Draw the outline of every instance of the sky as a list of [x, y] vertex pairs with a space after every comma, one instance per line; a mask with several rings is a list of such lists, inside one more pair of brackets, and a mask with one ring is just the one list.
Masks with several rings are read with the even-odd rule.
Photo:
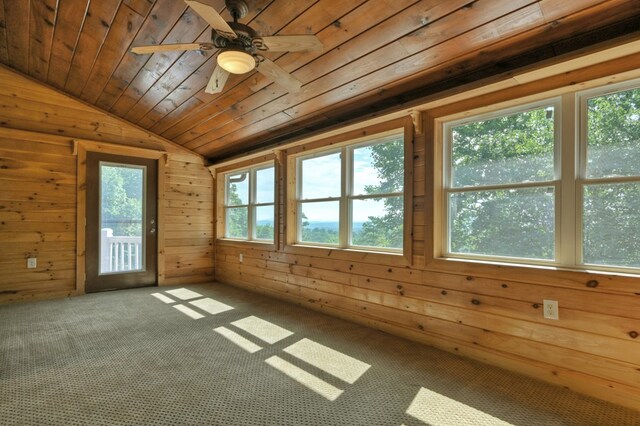
[[[303, 198], [315, 198], [338, 197], [340, 193], [340, 159], [339, 152], [303, 161]], [[363, 195], [365, 185], [376, 185], [379, 181], [376, 170], [372, 165], [371, 152], [370, 148], [366, 147], [354, 150], [354, 193]], [[307, 204], [303, 207], [303, 211], [310, 222], [322, 222], [337, 221], [338, 209], [338, 201]], [[369, 216], [380, 216], [384, 214], [384, 207], [383, 202], [368, 201], [356, 201], [352, 219], [356, 222], [366, 222]]]
[[[303, 160], [303, 195], [304, 199], [340, 197], [340, 172], [341, 162], [339, 153], [331, 153], [323, 156]], [[376, 169], [372, 165], [371, 151], [370, 147], [364, 147], [353, 150], [354, 194], [365, 194], [364, 188], [368, 185], [375, 185], [379, 183]], [[303, 211], [310, 222], [338, 222], [338, 201], [327, 201], [329, 202], [306, 203], [303, 207]], [[354, 200], [353, 222], [366, 222], [369, 216], [384, 216], [384, 205], [383, 201], [365, 200]], [[257, 170], [256, 189], [257, 203], [273, 202], [273, 168]], [[257, 221], [268, 220], [273, 220], [273, 208], [265, 207], [256, 210], [256, 217]], [[248, 195], [248, 179], [235, 183], [238, 193], [244, 204]]]

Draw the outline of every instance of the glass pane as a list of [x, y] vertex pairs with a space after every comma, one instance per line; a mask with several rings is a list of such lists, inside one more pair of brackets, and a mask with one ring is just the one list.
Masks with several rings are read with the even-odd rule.
[[225, 237], [229, 238], [248, 239], [248, 208], [246, 207], [225, 208], [225, 224], [226, 228], [225, 233]]
[[403, 138], [400, 134], [388, 142], [357, 148], [353, 150], [353, 195], [380, 194], [402, 192], [404, 184], [404, 149]]
[[275, 187], [274, 178], [274, 167], [270, 167], [268, 168], [260, 169], [256, 171], [256, 203], [260, 204], [267, 203], [274, 203], [274, 191]]
[[452, 186], [457, 187], [515, 183], [554, 180], [554, 108], [550, 106], [504, 116], [457, 126], [452, 128]]
[[450, 252], [460, 253], [540, 259], [554, 259], [554, 189], [550, 187], [487, 191], [477, 191], [449, 194], [449, 220]]
[[143, 209], [145, 197], [145, 167], [122, 165], [100, 163], [100, 274], [144, 270]]
[[337, 153], [301, 160], [302, 190], [301, 199], [313, 199], [335, 197], [341, 196], [341, 156], [339, 152]]
[[227, 205], [231, 206], [238, 205], [247, 205], [249, 202], [249, 172], [243, 172], [241, 173], [232, 174], [226, 176], [226, 187]]
[[330, 201], [328, 202], [319, 202], [301, 203], [301, 225], [302, 229], [301, 236], [301, 241], [306, 242], [310, 242], [332, 244], [338, 244], [339, 240], [339, 201]]
[[259, 206], [255, 207], [255, 216], [256, 220], [255, 233], [255, 238], [262, 240], [274, 240], [274, 208], [273, 204], [268, 206]]
[[403, 245], [403, 197], [390, 197], [386, 198], [381, 198], [362, 200], [353, 200], [352, 205], [352, 245], [385, 248], [402, 249]]
[[640, 89], [635, 89], [589, 99], [587, 105], [588, 122], [587, 137], [587, 176], [592, 178], [605, 177], [640, 175]]
[[640, 182], [611, 184], [591, 185], [584, 187], [583, 216], [583, 262], [589, 264], [635, 267], [640, 267], [640, 234], [638, 233], [640, 221]]

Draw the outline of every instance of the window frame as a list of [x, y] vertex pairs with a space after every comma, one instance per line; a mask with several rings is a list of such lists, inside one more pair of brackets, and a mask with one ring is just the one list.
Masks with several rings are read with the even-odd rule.
[[[405, 141], [402, 129], [397, 132], [382, 136], [375, 135], [364, 141], [344, 145], [338, 148], [331, 148], [296, 157], [296, 209], [297, 215], [295, 244], [345, 249], [395, 253], [402, 253], [402, 249], [357, 245], [353, 245], [353, 201], [357, 200], [380, 199], [396, 197], [404, 197], [404, 190], [401, 192], [357, 195], [353, 195], [354, 173], [354, 151], [359, 148], [367, 147], [391, 142], [392, 138], [402, 137], [404, 147]], [[312, 198], [301, 198], [303, 181], [303, 172], [302, 161], [331, 155], [340, 153], [340, 196], [336, 197]], [[302, 208], [303, 204], [338, 201], [339, 210], [338, 221], [339, 219], [338, 244], [302, 241]]]
[[[390, 255], [398, 262], [397, 257], [402, 258], [401, 264], [409, 265], [412, 261], [412, 249], [411, 234], [412, 230], [413, 176], [413, 155], [414, 123], [411, 118], [407, 116], [390, 121], [376, 124], [340, 134], [340, 133], [285, 150], [287, 161], [287, 211], [285, 216], [286, 230], [286, 243], [284, 250], [291, 253], [307, 253], [311, 254], [323, 249], [329, 254], [342, 258], [341, 253], [358, 252], [367, 253], [367, 256], [385, 263]], [[346, 146], [351, 149], [374, 144], [378, 140], [392, 135], [401, 135], [403, 139], [404, 171], [403, 190], [403, 245], [401, 249], [391, 249], [376, 247], [370, 247], [341, 243], [350, 240], [351, 235], [346, 235], [344, 228], [350, 228], [351, 218], [348, 214], [348, 209], [340, 207], [340, 219], [339, 244], [326, 244], [301, 241], [301, 218], [299, 205], [306, 200], [299, 200], [301, 190], [300, 161], [317, 156], [328, 155], [332, 152], [341, 152]], [[345, 192], [347, 183], [345, 179], [346, 168], [341, 166], [341, 196], [331, 200], [346, 199]], [[384, 197], [367, 195], [366, 197], [351, 197], [356, 199], [363, 198], [384, 198]], [[317, 202], [321, 199], [309, 199]], [[342, 158], [341, 164], [347, 159]], [[341, 205], [345, 207], [344, 200]]]
[[[220, 217], [222, 222], [218, 230], [223, 232], [218, 237], [219, 240], [238, 242], [243, 242], [274, 245], [277, 237], [277, 168], [274, 161], [268, 161], [257, 164], [228, 170], [220, 173], [221, 186], [223, 190], [220, 206], [222, 213]], [[232, 175], [240, 174], [247, 173], [248, 179], [248, 202], [245, 204], [234, 205], [232, 206], [228, 204], [228, 178]], [[227, 236], [227, 210], [236, 208], [247, 208], [247, 238], [240, 238]], [[273, 239], [261, 239], [256, 237], [256, 230], [257, 226], [256, 221], [257, 216], [256, 211], [258, 207], [266, 207], [273, 206], [274, 228], [274, 234]], [[274, 197], [272, 202], [268, 203], [257, 203], [257, 172], [269, 168], [273, 168], [273, 191]]]
[[576, 249], [575, 257], [576, 265], [585, 269], [591, 269], [609, 272], [619, 272], [636, 274], [640, 273], [640, 266], [632, 267], [586, 263], [584, 259], [584, 194], [585, 188], [591, 185], [605, 184], [640, 183], [640, 172], [636, 175], [629, 176], [589, 178], [587, 174], [588, 168], [588, 101], [593, 98], [599, 97], [630, 90], [640, 90], [640, 78], [629, 81], [597, 87], [576, 92], [577, 125], [579, 129], [577, 146], [578, 152], [576, 183], [576, 232], [575, 243]]
[[[433, 118], [435, 149], [434, 154], [436, 170], [434, 185], [435, 204], [433, 217], [434, 231], [432, 261], [444, 260], [465, 261], [501, 265], [558, 268], [572, 270], [610, 272], [630, 274], [640, 274], [640, 267], [631, 267], [585, 263], [583, 259], [583, 216], [584, 188], [590, 184], [640, 182], [640, 175], [605, 178], [587, 178], [587, 101], [592, 98], [627, 90], [640, 89], [640, 79], [633, 79], [621, 83], [602, 85], [582, 90], [568, 90], [551, 95], [543, 93], [468, 110], [445, 116]], [[456, 125], [506, 115], [540, 105], [550, 104], [554, 99], [557, 103], [555, 118], [556, 143], [555, 148], [554, 181], [537, 182], [523, 186], [549, 186], [553, 182], [555, 189], [555, 256], [553, 260], [541, 260], [525, 258], [449, 252], [449, 213], [448, 197], [451, 192], [450, 181], [451, 138], [447, 132]], [[494, 189], [493, 185], [460, 187], [470, 191]], [[453, 192], [465, 192], [456, 188]]]
[[[441, 253], [446, 257], [465, 259], [527, 263], [542, 265], [559, 264], [557, 260], [561, 242], [559, 218], [561, 214], [561, 167], [562, 155], [561, 151], [562, 141], [562, 108], [561, 97], [551, 97], [531, 102], [525, 103], [506, 108], [492, 109], [491, 111], [454, 120], [443, 122], [442, 130], [443, 134], [442, 138], [444, 145], [443, 153], [442, 182], [442, 242]], [[547, 188], [552, 186], [554, 190], [554, 216], [555, 220], [554, 239], [554, 260], [467, 253], [452, 252], [449, 229], [451, 220], [449, 208], [449, 195], [456, 193], [464, 193], [516, 189]], [[456, 187], [452, 185], [453, 171], [452, 163], [453, 155], [453, 142], [452, 131], [454, 127], [470, 123], [492, 119], [535, 110], [544, 107], [554, 107], [554, 145], [553, 176], [552, 180], [498, 184], [487, 184], [472, 186], [462, 186]]]

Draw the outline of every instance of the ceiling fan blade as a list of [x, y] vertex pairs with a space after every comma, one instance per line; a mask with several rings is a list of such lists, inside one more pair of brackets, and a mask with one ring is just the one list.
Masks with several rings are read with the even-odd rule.
[[227, 23], [224, 19], [213, 7], [196, 0], [185, 0], [185, 3], [197, 13], [220, 35], [228, 39], [236, 39], [238, 36], [234, 31]]
[[314, 35], [292, 35], [288, 36], [271, 36], [261, 37], [262, 41], [269, 51], [279, 52], [290, 51], [321, 50], [323, 50], [323, 45], [319, 39]]
[[142, 46], [132, 47], [131, 52], [138, 54], [150, 54], [158, 52], [173, 51], [182, 51], [205, 50], [209, 50], [214, 47], [208, 43], [182, 43], [178, 44], [172, 44], [156, 45]]
[[264, 57], [263, 59], [255, 69], [282, 87], [293, 93], [298, 92], [303, 84], [300, 81], [296, 79], [290, 74], [277, 65], [272, 61]]
[[210, 79], [205, 90], [206, 93], [213, 94], [222, 92], [230, 73], [223, 69], [217, 64]]

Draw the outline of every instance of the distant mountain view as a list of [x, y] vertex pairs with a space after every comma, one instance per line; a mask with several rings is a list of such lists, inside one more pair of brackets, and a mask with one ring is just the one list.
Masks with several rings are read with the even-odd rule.
[[[338, 222], [309, 221], [308, 229], [324, 229], [337, 232], [339, 230], [339, 226]], [[362, 228], [364, 222], [353, 222], [353, 232], [359, 232]], [[270, 221], [263, 220], [261, 221], [257, 221], [257, 225], [271, 225]]]

